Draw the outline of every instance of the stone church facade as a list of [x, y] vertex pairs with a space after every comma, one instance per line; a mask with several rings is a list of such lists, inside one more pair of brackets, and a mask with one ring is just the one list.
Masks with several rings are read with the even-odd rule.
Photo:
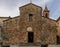
[[57, 33], [58, 35], [57, 30], [58, 32], [57, 28], [58, 30], [57, 26], [57, 22], [60, 20], [57, 20], [57, 21], [50, 18], [49, 19], [50, 14], [49, 16], [50, 13], [48, 12], [50, 12], [47, 7], [47, 5], [45, 8], [43, 12], [43, 16], [42, 13], [42, 7], [36, 5], [32, 3], [30, 3], [21, 7], [19, 7], [20, 13], [20, 15], [16, 17], [12, 18], [10, 16], [7, 20], [3, 20], [3, 25], [2, 38], [2, 44], [1, 42], [2, 46], [3, 47], [10, 47], [12, 45], [17, 45], [17, 47], [19, 46], [23, 47], [21, 46], [35, 46], [48, 47], [48, 45], [56, 45], [57, 43]]

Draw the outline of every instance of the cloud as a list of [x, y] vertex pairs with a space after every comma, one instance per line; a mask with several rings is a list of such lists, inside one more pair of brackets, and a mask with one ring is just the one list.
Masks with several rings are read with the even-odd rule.
[[[0, 16], [12, 16], [12, 17], [20, 15], [19, 14], [19, 7], [26, 4], [30, 2], [30, 0], [0, 0]], [[52, 0], [37, 0], [39, 1], [35, 0], [32, 0], [32, 2], [38, 5], [42, 6], [46, 4], [47, 3], [52, 2]]]
[[54, 12], [53, 11], [52, 18], [53, 18], [57, 19], [60, 15], [60, 6], [57, 6], [57, 7]]
[[36, 4], [41, 5], [39, 6], [43, 6], [47, 4], [48, 3], [50, 3], [54, 0], [37, 0], [39, 1], [36, 0], [32, 1]]
[[17, 7], [14, 8], [14, 9], [10, 7], [10, 8], [6, 6], [7, 7], [0, 7], [0, 15], [1, 17], [5, 16], [3, 17], [8, 16], [6, 17], [11, 16], [13, 16], [16, 15], [14, 16], [18, 15], [18, 11], [19, 12]]
[[1, 17], [5, 16], [3, 17], [13, 16], [11, 17], [18, 15], [19, 15], [18, 7], [17, 6], [17, 2], [19, 1], [14, 0], [16, 1], [8, 0], [0, 0], [0, 15]]
[[42, 0], [42, 2], [47, 3], [54, 1], [52, 0]]

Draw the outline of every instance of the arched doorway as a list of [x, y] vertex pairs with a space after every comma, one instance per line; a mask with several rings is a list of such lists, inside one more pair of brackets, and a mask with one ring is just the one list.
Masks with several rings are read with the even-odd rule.
[[34, 41], [34, 33], [32, 29], [32, 27], [28, 27], [27, 29], [28, 33], [28, 43], [33, 43]]
[[57, 38], [57, 44], [60, 44], [60, 37], [58, 35]]
[[28, 43], [33, 43], [34, 41], [34, 33], [32, 32], [28, 32]]

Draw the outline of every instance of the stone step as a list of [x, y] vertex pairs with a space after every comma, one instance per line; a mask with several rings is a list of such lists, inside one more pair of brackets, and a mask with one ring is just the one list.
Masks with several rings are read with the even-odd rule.
[[[12, 46], [9, 47], [42, 47], [40, 46], [21, 46], [12, 45]], [[48, 47], [60, 47], [60, 45], [48, 45]]]

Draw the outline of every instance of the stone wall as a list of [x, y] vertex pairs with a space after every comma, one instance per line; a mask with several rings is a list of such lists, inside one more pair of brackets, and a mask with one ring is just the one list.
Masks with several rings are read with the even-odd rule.
[[[18, 44], [21, 45], [21, 44], [28, 44], [28, 32], [33, 32], [34, 33], [34, 42], [32, 42], [37, 45], [39, 44], [40, 45], [40, 44], [56, 44], [56, 22], [50, 19], [42, 17], [42, 8], [41, 7], [35, 6], [34, 4], [28, 4], [28, 5], [24, 6], [19, 9], [21, 10], [20, 16], [11, 19], [8, 19], [8, 20], [4, 21], [4, 31], [3, 31], [3, 45], [13, 45], [13, 44], [15, 45], [15, 44]], [[32, 17], [32, 21], [29, 21], [29, 14], [32, 14], [34, 16]], [[32, 28], [30, 29], [31, 31], [28, 31], [27, 28], [29, 28], [29, 27]], [[32, 30], [31, 29], [32, 29]]]
[[0, 46], [2, 42], [2, 37], [3, 25], [3, 21], [9, 18], [7, 17], [0, 17]]
[[57, 32], [58, 30], [57, 34], [60, 38], [60, 20], [58, 20], [57, 23]]
[[[10, 47], [41, 47], [41, 45], [39, 46], [34, 46], [36, 45], [32, 46], [24, 46], [14, 45], [10, 45]], [[48, 45], [48, 47], [60, 47], [60, 45]], [[0, 45], [0, 47], [1, 47], [1, 46]]]

